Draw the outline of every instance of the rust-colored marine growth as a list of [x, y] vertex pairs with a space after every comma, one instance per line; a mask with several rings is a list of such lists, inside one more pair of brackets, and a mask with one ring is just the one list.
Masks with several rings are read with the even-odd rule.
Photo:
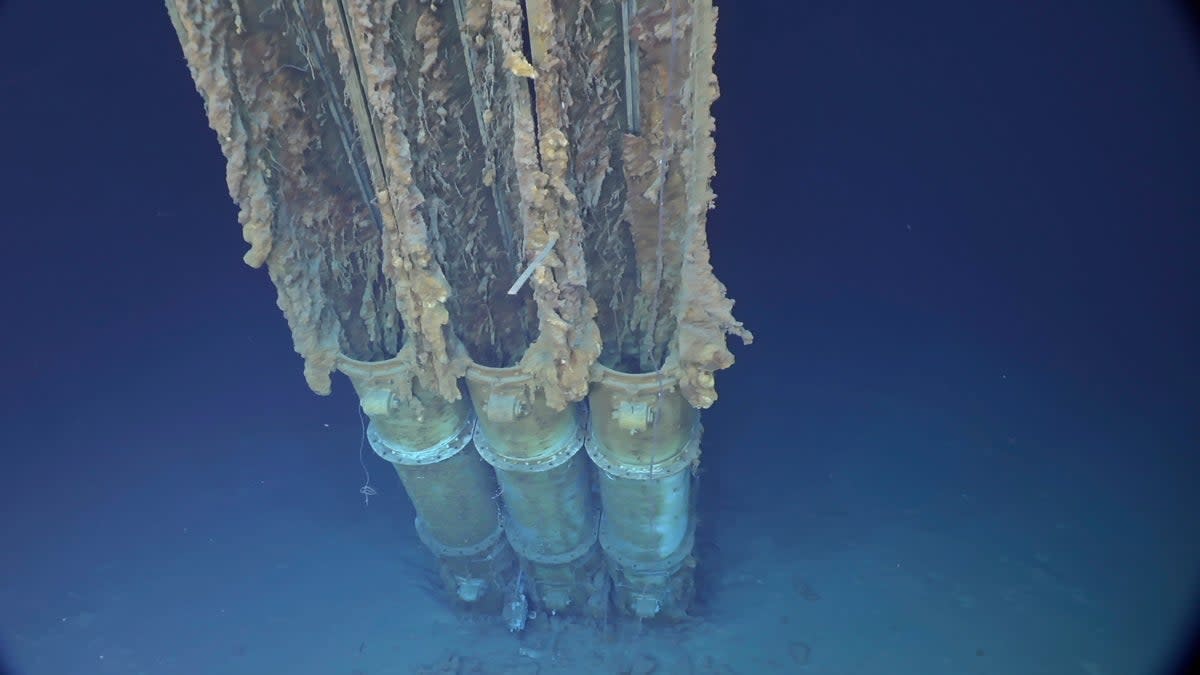
[[524, 0], [167, 0], [168, 9], [227, 163], [227, 188], [238, 205], [248, 265], [267, 266], [312, 390], [327, 394], [338, 356], [368, 362], [391, 359], [398, 367], [394, 390], [402, 399], [418, 390], [457, 400], [467, 363], [519, 368], [551, 407], [560, 408], [587, 395], [598, 363], [623, 372], [662, 372], [695, 408], [716, 401], [713, 373], [734, 363], [725, 336], [749, 339], [710, 264], [706, 227], [715, 163], [711, 106], [718, 93], [713, 67], [716, 13], [709, 0], [642, 0], [631, 2]]

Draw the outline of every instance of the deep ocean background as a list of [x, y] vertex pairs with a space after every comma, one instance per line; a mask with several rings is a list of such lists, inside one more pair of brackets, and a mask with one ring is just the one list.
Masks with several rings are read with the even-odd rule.
[[[756, 340], [718, 380], [719, 401], [705, 416], [702, 529], [708, 618], [707, 657], [737, 672], [1138, 674], [1167, 671], [1200, 596], [1200, 348], [1200, 42], [1184, 4], [1139, 1], [1027, 3], [720, 2], [717, 207], [708, 221], [714, 264]], [[437, 600], [406, 601], [399, 577], [427, 563], [411, 531], [411, 509], [384, 464], [371, 458], [380, 495], [363, 509], [356, 399], [341, 377], [327, 399], [309, 393], [266, 273], [248, 268], [221, 157], [162, 4], [8, 2], [0, 6], [0, 225], [0, 306], [6, 362], [0, 416], [0, 640], [18, 673], [402, 673], [440, 660], [462, 635], [445, 628], [446, 643], [424, 639]], [[672, 657], [640, 633], [628, 638], [674, 673]], [[476, 648], [502, 650], [508, 636], [488, 634]], [[812, 649], [802, 665], [788, 647], [801, 641]]]

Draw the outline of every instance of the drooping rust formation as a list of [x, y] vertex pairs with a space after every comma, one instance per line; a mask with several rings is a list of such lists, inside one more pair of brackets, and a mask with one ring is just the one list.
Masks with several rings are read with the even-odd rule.
[[[690, 405], [707, 408], [716, 398], [712, 373], [733, 363], [726, 335], [748, 339], [710, 265], [705, 220], [712, 203], [715, 12], [709, 0], [568, 1], [524, 0], [168, 0], [168, 7], [227, 164], [227, 184], [240, 212], [248, 265], [267, 265], [312, 390], [326, 394], [339, 356], [365, 362], [393, 359], [402, 366], [400, 394], [427, 391], [451, 401], [461, 396], [460, 380], [471, 361], [489, 367], [518, 367], [549, 406], [560, 408], [587, 395], [597, 363], [624, 372], [661, 372], [675, 380]], [[527, 282], [508, 292], [535, 261]]]

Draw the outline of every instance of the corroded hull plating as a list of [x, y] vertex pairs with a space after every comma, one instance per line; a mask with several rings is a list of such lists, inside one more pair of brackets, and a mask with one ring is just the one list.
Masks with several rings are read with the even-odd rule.
[[335, 369], [349, 376], [371, 421], [370, 440], [375, 452], [395, 466], [418, 511], [417, 532], [440, 561], [448, 592], [459, 601], [524, 626], [526, 601], [548, 612], [606, 617], [610, 609], [642, 619], [685, 616], [692, 593], [694, 509], [693, 473], [699, 461], [699, 411], [717, 400], [713, 373], [734, 363], [725, 340], [730, 333], [749, 341], [709, 263], [705, 216], [712, 205], [715, 12], [710, 0], [441, 0], [167, 0], [168, 9], [227, 163], [227, 186], [239, 208], [248, 265], [267, 266], [312, 390], [328, 394]]

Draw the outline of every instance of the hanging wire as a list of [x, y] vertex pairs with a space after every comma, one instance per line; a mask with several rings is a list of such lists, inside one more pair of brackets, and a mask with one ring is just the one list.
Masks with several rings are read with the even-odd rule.
[[361, 407], [358, 407], [358, 413], [360, 421], [361, 432], [360, 443], [358, 450], [358, 457], [360, 464], [365, 476], [365, 483], [357, 490], [364, 496], [364, 506], [369, 506], [369, 498], [377, 494], [377, 490], [371, 486], [371, 480], [369, 470], [366, 464], [363, 453], [366, 437], [366, 425], [363, 411]]

